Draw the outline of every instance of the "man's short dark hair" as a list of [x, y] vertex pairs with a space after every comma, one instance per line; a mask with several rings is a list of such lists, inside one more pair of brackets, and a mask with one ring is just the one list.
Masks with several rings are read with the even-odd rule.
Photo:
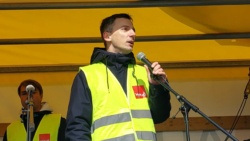
[[18, 95], [20, 96], [21, 91], [21, 87], [24, 86], [26, 87], [28, 85], [33, 85], [35, 88], [36, 91], [37, 89], [40, 93], [40, 95], [43, 95], [43, 89], [40, 83], [35, 80], [31, 79], [27, 79], [27, 80], [22, 81], [18, 87]]
[[100, 27], [100, 31], [102, 39], [104, 40], [103, 35], [104, 32], [111, 32], [113, 28], [113, 24], [116, 19], [119, 18], [124, 18], [128, 19], [132, 21], [133, 20], [131, 16], [129, 14], [123, 13], [118, 13], [120, 14], [115, 14], [105, 18], [106, 19], [103, 19], [101, 24]]

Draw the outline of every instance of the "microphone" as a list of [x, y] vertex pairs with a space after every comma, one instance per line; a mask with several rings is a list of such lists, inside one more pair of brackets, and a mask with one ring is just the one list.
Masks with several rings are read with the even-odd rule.
[[26, 92], [29, 94], [33, 94], [34, 90], [35, 92], [35, 87], [32, 85], [30, 84], [26, 86]]
[[152, 63], [148, 60], [143, 52], [139, 52], [137, 55], [137, 59], [142, 62], [146, 65], [147, 65], [151, 72], [152, 72], [153, 68], [151, 67]]
[[148, 69], [150, 70], [150, 74], [151, 78], [155, 79], [153, 80], [157, 80], [160, 81], [158, 80], [162, 81], [162, 80], [168, 84], [169, 85], [165, 78], [163, 78], [163, 77], [159, 75], [155, 75], [152, 73], [153, 69], [151, 66], [153, 64], [148, 60], [143, 52], [139, 52], [137, 55], [137, 59], [142, 62], [146, 65], [147, 65]]

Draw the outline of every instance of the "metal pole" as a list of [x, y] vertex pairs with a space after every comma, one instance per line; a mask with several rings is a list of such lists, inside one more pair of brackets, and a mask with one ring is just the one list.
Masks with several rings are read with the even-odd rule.
[[27, 9], [25, 10], [32, 9], [80, 9], [85, 8], [83, 9], [98, 8], [130, 8], [151, 7], [161, 7], [182, 6], [201, 6], [222, 5], [241, 5], [250, 4], [250, 0], [145, 0], [147, 1], [140, 0], [136, 0], [134, 1], [126, 1], [118, 2], [120, 1], [114, 2], [46, 2], [26, 3], [0, 3], [0, 10], [20, 10]]

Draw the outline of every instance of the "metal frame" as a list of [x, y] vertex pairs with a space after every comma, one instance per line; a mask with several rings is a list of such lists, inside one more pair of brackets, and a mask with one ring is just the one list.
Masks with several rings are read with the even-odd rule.
[[[250, 60], [233, 60], [231, 61], [210, 61], [190, 62], [160, 62], [161, 65], [163, 69], [169, 69], [188, 68], [203, 68], [222, 67], [249, 67], [250, 65]], [[76, 64], [74, 65], [65, 65], [43, 66], [10, 66], [0, 67], [0, 73], [22, 73], [41, 72], [63, 72], [78, 71], [80, 66], [84, 66], [88, 64]], [[142, 64], [138, 63], [141, 65], [144, 65]]]
[[[190, 40], [203, 40], [222, 39], [245, 39], [250, 38], [250, 32], [246, 32], [244, 33], [221, 33], [201, 34], [192, 34], [172, 35], [165, 35], [145, 36], [137, 36], [136, 38], [136, 42], [145, 42], [164, 41], [171, 41]], [[10, 39], [0, 39], [0, 45], [13, 45], [32, 44], [58, 44], [77, 43], [102, 43], [102, 39], [99, 37], [77, 37], [73, 38], [30, 38]]]
[[142, 0], [138, 1], [130, 1], [114, 2], [110, 1], [104, 2], [94, 2], [96, 1], [90, 2], [52, 2], [36, 2], [30, 3], [32, 2], [14, 3], [9, 2], [11, 3], [4, 2], [6, 3], [0, 3], [0, 10], [15, 10], [42, 9], [73, 9], [86, 8], [84, 9], [93, 8], [128, 8], [149, 7], [160, 7], [181, 6], [201, 6], [222, 5], [241, 5], [250, 4], [250, 0], [143, 0], [145, 1]]

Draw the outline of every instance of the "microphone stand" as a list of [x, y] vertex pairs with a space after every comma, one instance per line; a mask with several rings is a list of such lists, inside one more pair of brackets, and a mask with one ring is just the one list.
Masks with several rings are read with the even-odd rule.
[[226, 135], [234, 141], [239, 141], [235, 137], [230, 134], [224, 129], [211, 119], [205, 114], [201, 111], [200, 112], [199, 108], [194, 105], [186, 99], [186, 98], [179, 94], [171, 88], [167, 81], [165, 79], [165, 83], [161, 81], [164, 80], [162, 77], [157, 77], [159, 76], [153, 75], [151, 73], [151, 77], [165, 88], [174, 94], [179, 102], [181, 103], [181, 108], [180, 108], [182, 115], [183, 113], [185, 123], [186, 137], [187, 141], [190, 141], [189, 127], [189, 123], [188, 114], [191, 108], [194, 112], [196, 112], [198, 113], [206, 119], [212, 124], [220, 130]]
[[33, 100], [32, 96], [33, 92], [32, 91], [28, 91], [28, 98], [27, 105], [28, 103], [27, 116], [27, 141], [31, 141], [31, 134], [35, 129], [34, 119], [33, 106]]

